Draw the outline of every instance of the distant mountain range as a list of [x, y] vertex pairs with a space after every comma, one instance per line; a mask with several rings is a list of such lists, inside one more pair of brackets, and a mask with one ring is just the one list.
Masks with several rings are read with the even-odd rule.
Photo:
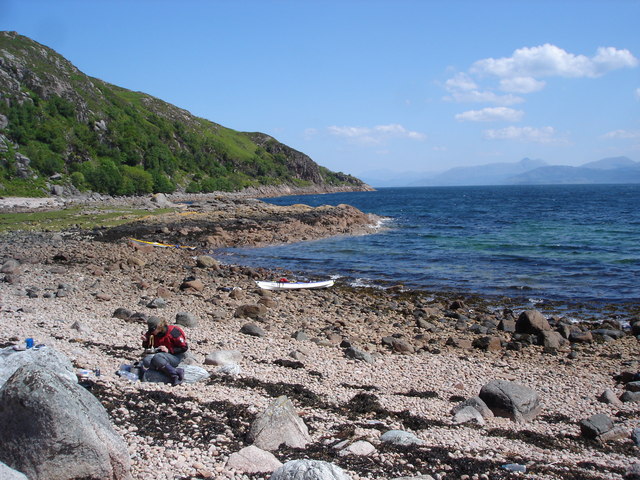
[[496, 163], [467, 167], [456, 167], [440, 173], [427, 174], [414, 172], [398, 173], [379, 171], [360, 174], [360, 178], [365, 182], [375, 187], [432, 186], [513, 185], [556, 184], [595, 184], [618, 183], [640, 183], [640, 162], [634, 161], [626, 157], [611, 157], [584, 164], [578, 167], [550, 165], [541, 160], [525, 158], [516, 163]]

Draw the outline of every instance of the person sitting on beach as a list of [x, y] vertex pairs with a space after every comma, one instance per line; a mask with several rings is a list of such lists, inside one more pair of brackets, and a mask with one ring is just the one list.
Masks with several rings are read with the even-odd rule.
[[157, 370], [168, 376], [174, 386], [182, 383], [184, 376], [184, 370], [181, 368], [176, 368], [181, 362], [188, 347], [184, 331], [179, 327], [175, 325], [169, 325], [166, 320], [151, 316], [147, 321], [148, 331], [142, 335], [142, 345], [147, 354], [142, 361], [143, 368]]

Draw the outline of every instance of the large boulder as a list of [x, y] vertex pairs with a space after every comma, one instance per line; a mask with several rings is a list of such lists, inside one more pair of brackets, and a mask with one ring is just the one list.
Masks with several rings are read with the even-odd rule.
[[2, 386], [15, 371], [22, 366], [29, 364], [34, 364], [39, 366], [73, 382], [77, 382], [77, 377], [73, 366], [67, 357], [50, 347], [36, 348], [32, 348], [21, 351], [17, 351], [12, 347], [0, 349], [0, 386]]
[[285, 396], [280, 396], [273, 401], [264, 412], [258, 415], [251, 426], [248, 437], [257, 447], [268, 451], [277, 450], [279, 446], [283, 443], [292, 448], [304, 448], [311, 440], [307, 427], [302, 420], [297, 414], [291, 401]]
[[283, 465], [272, 453], [263, 450], [251, 445], [240, 450], [240, 451], [230, 454], [226, 467], [246, 473], [270, 473], [277, 469]]
[[94, 396], [81, 386], [60, 376], [37, 364], [28, 364], [21, 367], [11, 376], [0, 390], [0, 429], [3, 433], [0, 437], [0, 460], [9, 466], [26, 474], [30, 480], [60, 480], [88, 478], [99, 480], [112, 480], [131, 479], [130, 460], [126, 443], [113, 428], [106, 410]]
[[341, 468], [331, 463], [322, 461], [306, 460], [293, 460], [286, 463], [275, 471], [269, 478], [269, 480], [351, 480], [351, 477], [346, 474]]
[[548, 331], [552, 330], [550, 325], [542, 313], [536, 310], [529, 310], [521, 313], [516, 322], [516, 333], [523, 333], [539, 335], [544, 331]]
[[519, 423], [533, 419], [540, 413], [540, 402], [537, 393], [532, 389], [523, 385], [513, 382], [501, 380], [493, 380], [482, 387], [479, 396], [486, 404], [496, 416], [500, 416], [507, 417]]

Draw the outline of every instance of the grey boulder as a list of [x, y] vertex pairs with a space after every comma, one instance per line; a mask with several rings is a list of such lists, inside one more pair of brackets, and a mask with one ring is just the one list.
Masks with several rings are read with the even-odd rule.
[[313, 460], [293, 460], [286, 463], [275, 471], [269, 478], [271, 480], [351, 480], [351, 477], [346, 474], [340, 467], [328, 462]]
[[420, 439], [412, 433], [406, 431], [400, 430], [390, 430], [381, 435], [380, 441], [384, 443], [389, 443], [395, 445], [401, 445], [405, 446], [410, 445], [421, 445], [425, 442]]
[[114, 480], [131, 479], [130, 460], [126, 443], [113, 428], [106, 410], [94, 396], [81, 386], [57, 375], [37, 364], [29, 364], [21, 367], [11, 376], [0, 390], [0, 423], [3, 433], [0, 439], [0, 460], [27, 475], [30, 480], [60, 480], [74, 478], [84, 478]]
[[17, 351], [10, 347], [0, 349], [0, 386], [2, 386], [15, 371], [22, 366], [29, 364], [35, 364], [57, 375], [77, 383], [77, 377], [73, 366], [67, 357], [55, 350], [49, 347], [37, 348], [32, 348], [22, 351]]
[[493, 380], [482, 387], [479, 396], [486, 404], [496, 416], [507, 417], [519, 423], [531, 420], [539, 414], [541, 409], [538, 395], [533, 389], [517, 383], [503, 380]]
[[280, 396], [271, 403], [264, 412], [257, 416], [250, 428], [248, 439], [254, 443], [256, 447], [268, 451], [277, 450], [281, 444], [285, 444], [290, 447], [295, 448], [304, 448], [311, 440], [307, 427], [295, 411], [294, 407], [290, 400], [285, 396]]

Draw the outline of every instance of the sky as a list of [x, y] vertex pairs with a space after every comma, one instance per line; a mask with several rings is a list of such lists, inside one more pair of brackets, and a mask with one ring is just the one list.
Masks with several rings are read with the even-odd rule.
[[304, 153], [326, 168], [355, 175], [439, 172], [454, 167], [518, 161], [526, 157], [554, 164], [575, 166], [606, 157], [625, 156], [640, 162], [640, 0], [447, 0], [175, 0], [0, 0], [0, 30], [13, 30], [57, 51], [88, 75], [125, 88], [150, 94], [209, 120], [240, 131], [261, 131]]

